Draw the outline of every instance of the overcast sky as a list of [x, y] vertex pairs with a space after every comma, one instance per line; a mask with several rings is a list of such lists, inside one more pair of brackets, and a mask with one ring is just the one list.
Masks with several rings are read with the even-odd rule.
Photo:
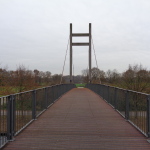
[[[69, 24], [73, 23], [73, 32], [88, 33], [89, 23], [92, 23], [92, 35], [96, 53], [99, 68], [104, 71], [116, 69], [120, 72], [125, 71], [128, 67], [129, 64], [141, 64], [148, 69], [150, 69], [150, 0], [0, 0], [0, 67], [8, 66], [8, 70], [15, 70], [19, 64], [23, 65], [32, 70], [37, 69], [41, 71], [49, 71], [53, 74], [58, 73], [59, 75], [62, 71], [63, 64], [69, 36]], [[81, 74], [81, 70], [88, 68], [88, 47], [73, 47], [74, 74]], [[69, 50], [68, 52], [65, 69], [65, 74], [69, 74]], [[87, 41], [87, 38], [73, 38], [73, 41]], [[93, 53], [92, 60], [92, 67], [97, 66], [96, 65]]]

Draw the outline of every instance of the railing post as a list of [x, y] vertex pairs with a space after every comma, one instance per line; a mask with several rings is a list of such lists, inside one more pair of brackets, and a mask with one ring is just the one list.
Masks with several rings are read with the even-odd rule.
[[105, 85], [103, 85], [103, 99], [105, 99]]
[[[63, 83], [62, 86], [62, 91], [61, 95], [65, 93], [67, 91], [65, 91], [66, 84], [64, 85]], [[72, 85], [67, 85], [70, 86]]]
[[104, 98], [107, 102], [107, 85], [104, 85]]
[[55, 95], [55, 91], [54, 86], [50, 87], [52, 88], [52, 103], [54, 103]]
[[14, 138], [14, 133], [15, 131], [14, 132], [15, 118], [14, 120], [15, 116], [14, 118], [15, 113], [14, 108], [15, 104], [14, 103], [14, 97], [15, 96], [11, 95], [8, 97], [7, 112], [7, 140], [12, 141], [14, 140], [13, 136]]
[[59, 88], [59, 96], [58, 96], [59, 98], [62, 94], [62, 84], [60, 84], [58, 90]]
[[48, 105], [48, 92], [46, 91], [48, 91], [46, 86], [45, 91], [45, 109], [47, 109]]
[[57, 98], [57, 85], [54, 86], [55, 91], [54, 89], [55, 93], [55, 95], [54, 102]]
[[58, 88], [58, 99], [61, 95], [62, 85], [59, 85]]
[[36, 90], [31, 91], [33, 92], [33, 96], [32, 107], [32, 119], [36, 119]]
[[57, 84], [56, 87], [56, 96], [55, 100], [59, 99], [58, 98], [58, 93], [59, 95], [58, 91], [58, 87], [59, 88]]
[[107, 86], [107, 95], [108, 97], [107, 102], [110, 103], [109, 96], [109, 86]]
[[100, 85], [100, 94], [99, 94], [102, 98], [102, 85]]
[[128, 120], [129, 120], [129, 91], [128, 90], [124, 91], [126, 92], [125, 97], [125, 119]]
[[117, 88], [115, 86], [114, 98], [114, 109], [117, 109]]
[[99, 87], [98, 89], [99, 85], [98, 84], [94, 85], [96, 86], [96, 91], [99, 96]]
[[101, 96], [103, 99], [103, 85], [101, 85]]
[[147, 136], [150, 137], [150, 95], [148, 95], [147, 100]]
[[104, 86], [102, 84], [102, 97], [104, 100]]
[[64, 87], [64, 86], [67, 86], [62, 84], [61, 84], [61, 88], [60, 95], [61, 97], [64, 93], [63, 91]]

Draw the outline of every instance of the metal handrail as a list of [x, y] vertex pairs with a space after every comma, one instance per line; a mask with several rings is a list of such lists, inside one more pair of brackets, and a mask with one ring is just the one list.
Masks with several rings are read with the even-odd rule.
[[96, 93], [108, 103], [118, 112], [128, 121], [141, 132], [147, 137], [150, 137], [150, 95], [148, 94], [134, 91], [120, 88], [106, 85], [102, 84], [87, 84], [86, 87], [90, 89]]
[[61, 85], [47, 86], [49, 87], [40, 88], [33, 90], [23, 92], [5, 96], [1, 97], [0, 98], [0, 148], [1, 148], [9, 141], [13, 141], [15, 136], [19, 133], [39, 116], [49, 107], [60, 97], [65, 93], [73, 88], [75, 88], [75, 84], [59, 84]]

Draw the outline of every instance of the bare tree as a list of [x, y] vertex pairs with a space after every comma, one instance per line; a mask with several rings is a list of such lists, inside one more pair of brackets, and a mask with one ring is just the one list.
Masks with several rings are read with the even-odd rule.
[[21, 65], [19, 65], [19, 66], [16, 70], [13, 75], [14, 75], [14, 87], [15, 85], [18, 90], [18, 92], [22, 92], [22, 91], [30, 89], [34, 87], [35, 87], [35, 81], [32, 71], [26, 69], [25, 66]]
[[82, 75], [83, 81], [84, 83], [88, 83], [89, 81], [89, 70], [88, 69], [84, 69], [83, 71], [82, 69]]
[[133, 66], [129, 65], [128, 69], [124, 72], [122, 76], [123, 78], [122, 77], [123, 81], [123, 84], [124, 88], [125, 88], [136, 91], [143, 92], [147, 92], [147, 91], [150, 87], [149, 83], [150, 79], [150, 77], [149, 70], [148, 72], [145, 68], [144, 69], [142, 65], [137, 65], [137, 64]]
[[99, 69], [95, 67], [91, 69], [91, 71], [92, 83], [101, 83], [101, 81], [104, 81], [105, 77], [105, 72], [101, 70], [99, 70]]
[[36, 69], [35, 68], [34, 73], [35, 82], [38, 86], [39, 85], [39, 81], [40, 79], [39, 75], [40, 71]]
[[[52, 77], [52, 85], [60, 84], [61, 78], [62, 75], [60, 74], [54, 74]], [[62, 79], [62, 83], [65, 83], [65, 81], [63, 77]]]
[[[6, 66], [4, 70], [4, 68], [0, 68], [0, 95], [6, 95], [18, 92], [22, 92], [23, 91], [32, 89], [43, 86], [51, 85], [52, 79], [51, 72], [47, 71], [46, 72], [40, 71], [36, 69], [34, 71], [30, 70], [29, 70], [23, 65], [19, 65], [15, 71], [11, 70], [7, 70]], [[54, 82], [53, 84], [55, 84]], [[64, 83], [64, 80], [63, 81]]]
[[[105, 72], [101, 70], [97, 69], [99, 68], [93, 67], [91, 70], [91, 77], [92, 83], [100, 83], [105, 81]], [[83, 70], [82, 71], [83, 81], [84, 83], [88, 83], [89, 81], [89, 70], [87, 69]]]
[[106, 80], [108, 84], [114, 85], [118, 85], [120, 80], [121, 76], [116, 69], [112, 70], [109, 69], [106, 73]]
[[45, 85], [50, 85], [51, 83], [51, 72], [50, 71], [46, 71], [44, 77], [44, 81]]

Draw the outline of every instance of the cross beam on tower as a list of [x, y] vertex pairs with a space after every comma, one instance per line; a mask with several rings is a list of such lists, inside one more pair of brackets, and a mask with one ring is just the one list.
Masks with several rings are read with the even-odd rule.
[[[91, 84], [91, 23], [89, 23], [89, 33], [72, 33], [72, 23], [70, 23], [70, 83], [72, 83], [73, 82], [72, 77], [72, 46], [89, 46], [89, 81]], [[72, 41], [72, 37], [89, 37], [89, 42], [87, 43], [73, 43]]]

